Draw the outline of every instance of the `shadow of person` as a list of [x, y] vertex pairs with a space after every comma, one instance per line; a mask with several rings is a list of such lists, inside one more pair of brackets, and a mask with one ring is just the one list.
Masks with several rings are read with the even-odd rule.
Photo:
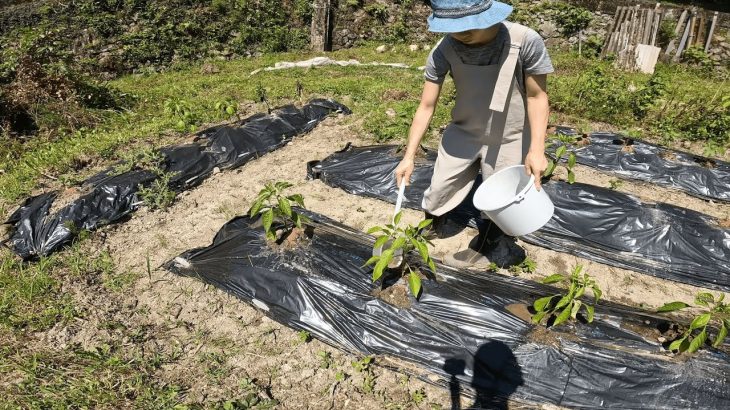
[[[510, 348], [504, 343], [497, 341], [491, 341], [480, 346], [471, 361], [471, 368], [472, 372], [471, 386], [475, 394], [475, 402], [467, 409], [507, 410], [509, 398], [519, 387], [524, 384], [521, 368]], [[459, 377], [467, 374], [467, 363], [461, 359], [447, 359], [444, 364], [443, 370], [451, 375], [449, 382], [451, 405], [451, 410], [461, 410], [461, 403], [460, 398], [462, 390]]]
[[508, 409], [508, 398], [516, 391], [518, 387], [524, 384], [521, 368], [510, 348], [504, 343], [497, 341], [491, 341], [479, 347], [474, 357], [473, 376], [471, 386], [475, 391], [476, 395], [475, 401], [471, 408], [478, 409]]
[[449, 386], [451, 405], [451, 410], [461, 410], [460, 398], [461, 394], [461, 386], [457, 377], [465, 374], [464, 372], [466, 365], [465, 361], [460, 359], [447, 359], [444, 364], [443, 369], [446, 372], [451, 375], [449, 382]]

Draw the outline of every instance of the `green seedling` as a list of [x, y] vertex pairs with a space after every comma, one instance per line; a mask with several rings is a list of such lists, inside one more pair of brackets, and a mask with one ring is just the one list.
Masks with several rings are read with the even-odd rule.
[[223, 116], [227, 114], [228, 116], [234, 115], [237, 111], [237, 102], [230, 100], [223, 100], [215, 103], [215, 110], [219, 115]]
[[543, 175], [544, 178], [550, 178], [553, 174], [558, 165], [565, 156], [567, 154], [567, 161], [565, 167], [568, 173], [568, 183], [571, 184], [575, 183], [576, 176], [573, 170], [576, 164], [577, 159], [575, 153], [573, 152], [568, 153], [565, 145], [562, 145], [556, 149], [555, 155], [555, 159], [549, 158], [548, 161], [548, 166], [544, 172]]
[[612, 179], [610, 180], [609, 181], [609, 188], [613, 190], [616, 190], [622, 186], [623, 182], [622, 180], [616, 179]]
[[293, 186], [290, 182], [277, 182], [275, 183], [267, 183], [259, 193], [248, 212], [251, 218], [260, 215], [262, 219], [264, 229], [267, 239], [274, 241], [276, 240], [276, 235], [272, 228], [273, 220], [278, 220], [282, 221], [286, 232], [290, 231], [295, 228], [302, 229], [302, 224], [310, 220], [309, 218], [297, 212], [292, 208], [292, 204], [295, 204], [302, 208], [305, 208], [303, 197], [299, 194], [285, 195], [284, 191]]
[[[429, 245], [434, 245], [424, 237], [424, 230], [433, 223], [431, 219], [422, 220], [417, 226], [407, 225], [401, 228], [400, 223], [402, 215], [402, 211], [396, 214], [392, 223], [384, 226], [376, 226], [368, 230], [368, 234], [378, 234], [373, 247], [374, 250], [382, 250], [381, 254], [371, 257], [364, 266], [374, 265], [372, 280], [376, 281], [381, 278], [386, 269], [398, 252], [402, 253], [404, 261], [401, 272], [402, 276], [408, 273], [408, 286], [412, 295], [417, 298], [421, 295], [422, 285], [418, 269], [414, 269], [404, 258], [409, 252], [417, 250], [422, 260], [429, 268], [435, 274], [435, 264], [429, 253]], [[384, 247], [389, 243], [388, 249]]]
[[[681, 337], [675, 340], [669, 345], [668, 349], [672, 351], [687, 352], [691, 353], [695, 352], [703, 346], [709, 337], [708, 327], [712, 324], [719, 326], [719, 330], [712, 344], [713, 347], [717, 348], [721, 346], [730, 329], [730, 303], [724, 302], [725, 294], [723, 293], [716, 297], [710, 293], [704, 292], [696, 293], [695, 302], [696, 306], [694, 308], [702, 310], [699, 314], [695, 315], [688, 329], [683, 333]], [[676, 301], [668, 303], [657, 309], [657, 313], [667, 313], [681, 310], [687, 308], [692, 308], [692, 306], [683, 302]]]
[[537, 262], [530, 258], [525, 258], [520, 264], [514, 265], [509, 268], [508, 271], [514, 275], [518, 275], [521, 273], [534, 273], [537, 268]]
[[554, 315], [555, 319], [552, 326], [557, 326], [569, 319], [576, 319], [577, 315], [582, 308], [586, 311], [586, 321], [590, 323], [594, 320], [594, 306], [580, 300], [587, 290], [591, 291], [594, 297], [594, 304], [597, 304], [601, 298], [602, 292], [593, 278], [583, 271], [582, 265], [577, 265], [570, 275], [560, 274], [554, 274], [542, 280], [543, 284], [554, 284], [562, 282], [568, 285], [567, 292], [537, 299], [532, 305], [536, 312], [532, 317], [532, 321], [537, 324]]
[[298, 338], [301, 343], [307, 343], [311, 341], [312, 339], [311, 333], [305, 330], [302, 330], [298, 332]]
[[327, 369], [331, 367], [333, 363], [333, 361], [332, 357], [330, 353], [325, 351], [320, 351], [317, 353], [320, 358], [320, 368]]
[[343, 382], [347, 377], [347, 375], [342, 371], [338, 371], [335, 375], [335, 381], [338, 382]]
[[358, 372], [365, 372], [369, 371], [371, 366], [374, 362], [374, 357], [372, 356], [367, 356], [363, 358], [362, 359], [351, 362], [352, 367]]
[[425, 392], [423, 388], [416, 390], [411, 393], [411, 401], [417, 405], [417, 406], [421, 404], [427, 397]]

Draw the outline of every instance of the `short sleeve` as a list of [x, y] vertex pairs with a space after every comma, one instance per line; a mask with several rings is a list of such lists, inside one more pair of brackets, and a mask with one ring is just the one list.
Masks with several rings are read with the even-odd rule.
[[426, 62], [424, 74], [424, 80], [438, 84], [442, 84], [446, 76], [450, 70], [450, 65], [441, 48], [444, 41], [440, 41], [432, 50], [429, 55]]
[[551, 60], [544, 42], [542, 38], [536, 31], [529, 29], [526, 36], [524, 43], [520, 52], [522, 62], [523, 70], [526, 75], [537, 75], [553, 73], [554, 69]]

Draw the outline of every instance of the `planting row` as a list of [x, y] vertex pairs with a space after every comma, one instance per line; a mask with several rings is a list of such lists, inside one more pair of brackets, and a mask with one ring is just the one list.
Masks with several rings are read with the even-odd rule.
[[565, 147], [574, 153], [578, 163], [626, 178], [650, 182], [655, 184], [680, 190], [692, 195], [708, 199], [730, 202], [730, 163], [665, 148], [639, 140], [612, 133], [597, 132], [586, 135], [580, 135], [570, 128], [558, 127], [553, 143], [547, 149], [553, 156], [560, 147]]
[[29, 198], [11, 215], [6, 223], [12, 224], [14, 228], [7, 243], [15, 253], [25, 259], [49, 255], [69, 241], [81, 230], [91, 230], [116, 221], [136, 210], [142, 202], [152, 207], [167, 207], [175, 197], [175, 193], [199, 184], [217, 169], [229, 169], [239, 167], [251, 160], [285, 145], [295, 136], [309, 131], [330, 114], [335, 112], [350, 113], [348, 108], [332, 100], [315, 99], [300, 109], [293, 106], [286, 106], [275, 110], [269, 114], [257, 114], [234, 124], [214, 127], [197, 133], [195, 143], [167, 147], [157, 151], [149, 151], [136, 156], [90, 178], [81, 185], [86, 193], [51, 215], [50, 210], [58, 196], [58, 192], [50, 192]]
[[[285, 193], [288, 183], [269, 184], [254, 201], [248, 216], [233, 219], [220, 230], [210, 246], [186, 252], [165, 265], [172, 272], [201, 279], [261, 309], [272, 318], [293, 328], [307, 331], [326, 342], [353, 353], [391, 356], [417, 364], [428, 373], [416, 372], [418, 376], [437, 375], [442, 385], [457, 385], [474, 395], [481, 405], [512, 400], [581, 407], [614, 406], [637, 408], [651, 402], [654, 408], [698, 407], [719, 408], [730, 406], [730, 358], [722, 341], [727, 331], [730, 309], [720, 295], [698, 294], [698, 303], [705, 308], [689, 326], [683, 328], [669, 319], [619, 306], [599, 305], [601, 292], [589, 275], [578, 266], [571, 274], [547, 277], [545, 282], [566, 284], [562, 289], [496, 274], [458, 271], [432, 261], [428, 242], [423, 235], [430, 222], [425, 220], [416, 226], [404, 225], [397, 216], [392, 224], [372, 228], [375, 238], [300, 208], [305, 202], [301, 195]], [[671, 351], [695, 351], [706, 345], [707, 349], [678, 360]], [[665, 333], [664, 346], [649, 336], [656, 328]], [[687, 307], [671, 302], [659, 310], [669, 311]], [[397, 254], [403, 255], [403, 263], [392, 263]]]
[[[555, 214], [545, 227], [534, 233], [521, 238], [526, 242], [557, 251], [570, 253], [594, 261], [692, 285], [730, 291], [730, 229], [721, 227], [712, 217], [691, 210], [667, 204], [646, 204], [632, 196], [612, 190], [584, 184], [551, 181], [543, 185], [555, 205]], [[396, 192], [393, 172], [400, 160], [397, 146], [380, 146], [356, 147], [349, 146], [323, 160], [308, 164], [308, 173], [311, 178], [318, 178], [328, 185], [341, 188], [350, 193], [396, 202]], [[424, 190], [429, 186], [436, 152], [425, 148], [421, 157], [417, 159], [411, 185], [407, 188], [404, 206], [419, 210]], [[483, 223], [479, 211], [473, 207], [471, 194], [463, 203], [448, 215], [449, 220], [472, 226]], [[570, 167], [572, 161], [568, 160], [566, 166]]]

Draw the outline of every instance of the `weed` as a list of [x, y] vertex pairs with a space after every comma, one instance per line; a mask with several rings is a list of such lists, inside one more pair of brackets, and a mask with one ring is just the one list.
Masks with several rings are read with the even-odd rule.
[[332, 356], [329, 352], [325, 351], [320, 351], [317, 353], [320, 358], [320, 368], [326, 369], [330, 368], [333, 364], [333, 360]]
[[140, 185], [137, 194], [139, 197], [148, 208], [152, 210], [159, 209], [165, 211], [173, 204], [176, 198], [176, 192], [170, 188], [170, 181], [173, 176], [174, 178], [175, 173], [166, 172], [162, 172], [156, 180], [155, 180], [147, 187]]
[[304, 201], [301, 194], [284, 195], [284, 191], [293, 186], [290, 182], [267, 183], [259, 193], [248, 212], [248, 215], [252, 218], [260, 214], [267, 238], [272, 241], [276, 240], [276, 234], [271, 228], [275, 219], [280, 220], [285, 224], [285, 231], [289, 231], [295, 227], [301, 229], [303, 224], [309, 220], [307, 217], [295, 211], [292, 207], [292, 203], [297, 203], [301, 208], [305, 208]]
[[221, 117], [234, 115], [237, 111], [238, 104], [234, 101], [230, 100], [224, 100], [216, 102], [215, 106], [215, 110], [218, 114]]
[[371, 366], [374, 362], [374, 356], [367, 356], [362, 359], [350, 362], [352, 366], [358, 373], [367, 372], [371, 370]]
[[703, 152], [703, 156], [708, 157], [723, 157], [725, 152], [725, 148], [721, 145], [714, 141], [710, 140], [705, 145]]
[[[407, 225], [403, 227], [399, 226], [402, 215], [402, 211], [395, 216], [392, 224], [374, 227], [368, 230], [368, 234], [380, 233], [373, 246], [373, 251], [381, 251], [379, 255], [373, 256], [366, 262], [365, 266], [374, 265], [372, 280], [376, 281], [381, 278], [385, 270], [399, 251], [402, 253], [404, 261], [407, 254], [413, 250], [417, 250], [423, 262], [428, 266], [432, 273], [436, 273], [435, 264], [430, 255], [428, 247], [431, 243], [423, 235], [425, 229], [432, 223], [431, 219], [422, 220], [417, 226]], [[420, 296], [422, 285], [418, 270], [414, 270], [408, 263], [404, 262], [401, 274], [408, 272], [408, 285], [411, 293], [416, 299]], [[389, 243], [388, 248], [384, 247]]]
[[533, 323], [540, 323], [543, 319], [555, 316], [552, 326], [557, 326], [571, 318], [575, 320], [582, 306], [585, 309], [587, 322], [592, 323], [594, 316], [594, 306], [579, 300], [588, 288], [592, 291], [594, 298], [594, 305], [601, 299], [602, 292], [593, 278], [583, 271], [583, 267], [578, 264], [570, 275], [556, 274], [550, 276], [544, 279], [541, 283], [548, 284], [563, 282], [569, 286], [565, 294], [558, 294], [537, 299], [532, 305], [536, 312], [532, 317]]
[[189, 131], [195, 131], [198, 118], [191, 107], [191, 105], [187, 100], [181, 99], [167, 99], [164, 103], [164, 111], [174, 117], [177, 121], [175, 125], [177, 130], [182, 132]]
[[373, 3], [365, 6], [364, 10], [371, 16], [382, 23], [386, 23], [388, 16], [388, 9], [386, 5], [378, 3]]
[[514, 275], [518, 275], [521, 273], [534, 273], [537, 268], [537, 262], [531, 258], [527, 257], [521, 263], [512, 266], [507, 270]]
[[335, 375], [335, 381], [338, 382], [342, 382], [347, 379], [347, 374], [342, 371], [338, 371]]
[[618, 189], [622, 186], [623, 182], [622, 180], [618, 179], [613, 179], [609, 180], [609, 188], [613, 190], [617, 190]]
[[[668, 349], [672, 351], [687, 352], [691, 353], [695, 352], [702, 347], [709, 338], [708, 326], [715, 324], [719, 326], [719, 330], [712, 344], [716, 348], [721, 346], [730, 329], [730, 304], [724, 302], [725, 294], [721, 293], [717, 298], [710, 293], [704, 292], [696, 293], [695, 300], [696, 307], [702, 312], [695, 316], [687, 330], [679, 338], [675, 340], [669, 345]], [[692, 306], [683, 302], [676, 301], [668, 303], [657, 309], [657, 313], [666, 313], [692, 307]]]
[[311, 333], [305, 330], [302, 330], [298, 332], [298, 340], [303, 344], [309, 343], [312, 339]]
[[412, 392], [411, 393], [410, 397], [412, 402], [416, 404], [418, 406], [422, 403], [427, 399], [424, 389], [421, 388]]

